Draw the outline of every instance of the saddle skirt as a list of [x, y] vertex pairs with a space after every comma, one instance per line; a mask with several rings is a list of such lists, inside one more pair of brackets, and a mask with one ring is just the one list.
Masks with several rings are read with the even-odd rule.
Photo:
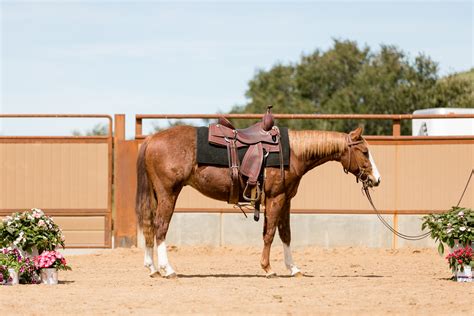
[[[217, 166], [228, 167], [230, 163], [228, 159], [227, 148], [223, 146], [209, 143], [209, 130], [208, 126], [197, 127], [196, 133], [197, 139], [196, 157], [198, 165]], [[283, 163], [284, 167], [289, 167], [290, 153], [288, 133], [288, 129], [284, 127], [280, 127], [280, 140], [282, 149]], [[279, 153], [275, 152], [270, 152], [265, 162], [265, 167], [280, 167]], [[241, 162], [249, 147], [240, 147], [237, 149], [239, 160]]]
[[[274, 126], [268, 131], [264, 130], [261, 121], [248, 128], [240, 130], [230, 128], [226, 126], [218, 123], [209, 125], [209, 142], [214, 145], [227, 146], [231, 159], [235, 156], [236, 161], [229, 167], [238, 168], [240, 173], [248, 178], [247, 183], [252, 186], [257, 184], [262, 167], [264, 156], [271, 152], [280, 152], [280, 133], [278, 128]], [[236, 154], [236, 148], [249, 147], [243, 159], [241, 165]], [[235, 147], [235, 153], [233, 153], [232, 147]]]

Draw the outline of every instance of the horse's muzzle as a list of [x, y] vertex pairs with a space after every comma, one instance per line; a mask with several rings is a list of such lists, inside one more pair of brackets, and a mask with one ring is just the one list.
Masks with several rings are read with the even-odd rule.
[[381, 178], [380, 177], [376, 178], [372, 176], [369, 176], [367, 180], [367, 185], [370, 187], [375, 187], [379, 186], [381, 182]]

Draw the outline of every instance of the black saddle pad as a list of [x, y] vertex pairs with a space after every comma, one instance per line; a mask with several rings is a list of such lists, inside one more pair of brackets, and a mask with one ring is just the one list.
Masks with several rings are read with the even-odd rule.
[[[208, 142], [208, 127], [197, 127], [197, 163], [200, 165], [229, 166], [227, 148], [214, 145]], [[280, 128], [281, 142], [282, 146], [283, 162], [284, 166], [289, 166], [290, 153], [288, 132], [288, 128]], [[279, 167], [280, 165], [279, 153], [270, 153], [267, 158], [266, 167]], [[241, 162], [248, 148], [241, 148], [237, 151]]]

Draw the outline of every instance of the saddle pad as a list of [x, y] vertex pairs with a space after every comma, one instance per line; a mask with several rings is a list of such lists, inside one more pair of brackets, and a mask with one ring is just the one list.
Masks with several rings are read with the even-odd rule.
[[[229, 166], [227, 148], [213, 145], [208, 142], [208, 127], [197, 127], [197, 163], [200, 165]], [[281, 141], [282, 145], [283, 162], [284, 166], [289, 166], [290, 153], [288, 132], [288, 128], [280, 128]], [[270, 153], [267, 158], [266, 167], [279, 167], [280, 165], [279, 153]], [[241, 162], [248, 148], [238, 148], [239, 160]]]

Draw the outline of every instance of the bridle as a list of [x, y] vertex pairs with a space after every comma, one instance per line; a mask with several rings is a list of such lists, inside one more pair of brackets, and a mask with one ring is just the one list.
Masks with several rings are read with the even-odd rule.
[[[356, 163], [358, 167], [359, 171], [358, 175], [356, 176], [357, 182], [361, 181], [362, 185], [363, 185], [362, 190], [365, 194], [369, 202], [377, 216], [384, 226], [385, 226], [394, 234], [400, 238], [407, 240], [414, 241], [421, 240], [431, 235], [431, 231], [426, 232], [419, 235], [409, 235], [401, 233], [394, 228], [382, 217], [380, 213], [375, 206], [369, 191], [369, 177], [367, 176], [365, 180], [362, 177], [367, 169], [361, 168], [356, 158]], [[343, 166], [344, 173], [348, 174], [351, 163], [351, 156], [352, 146], [365, 142], [362, 140], [356, 141], [352, 141], [349, 134], [347, 137], [348, 155], [349, 155], [347, 168]], [[459, 205], [470, 182], [471, 178], [474, 174], [474, 168], [472, 170], [458, 204]]]
[[[357, 182], [361, 181], [362, 185], [362, 190], [365, 194], [374, 211], [381, 222], [385, 226], [393, 233], [397, 236], [404, 239], [409, 240], [420, 240], [430, 235], [431, 231], [424, 233], [420, 235], [409, 235], [403, 234], [399, 232], [395, 229], [382, 217], [380, 213], [375, 206], [369, 192], [369, 178], [370, 177], [366, 176], [365, 180], [361, 178], [365, 174], [366, 168], [361, 168], [356, 158], [356, 163], [358, 167], [359, 171], [358, 175], [356, 176]], [[345, 173], [348, 174], [351, 163], [351, 156], [352, 146], [365, 142], [362, 140], [356, 141], [352, 141], [349, 134], [347, 137], [348, 153], [349, 154], [348, 163], [347, 167], [343, 167]]]
[[[352, 141], [350, 137], [350, 135], [347, 136], [348, 156], [349, 154], [347, 167], [342, 166], [344, 171], [347, 175], [349, 172], [348, 168], [349, 169], [351, 165], [351, 158], [352, 146], [359, 144], [364, 142], [364, 140]], [[369, 178], [366, 174], [366, 179], [362, 179], [366, 171], [366, 168], [361, 167], [356, 159], [355, 161], [357, 165], [359, 172], [356, 176], [356, 180], [358, 184], [359, 180], [362, 184], [364, 189], [368, 188], [369, 186]]]

